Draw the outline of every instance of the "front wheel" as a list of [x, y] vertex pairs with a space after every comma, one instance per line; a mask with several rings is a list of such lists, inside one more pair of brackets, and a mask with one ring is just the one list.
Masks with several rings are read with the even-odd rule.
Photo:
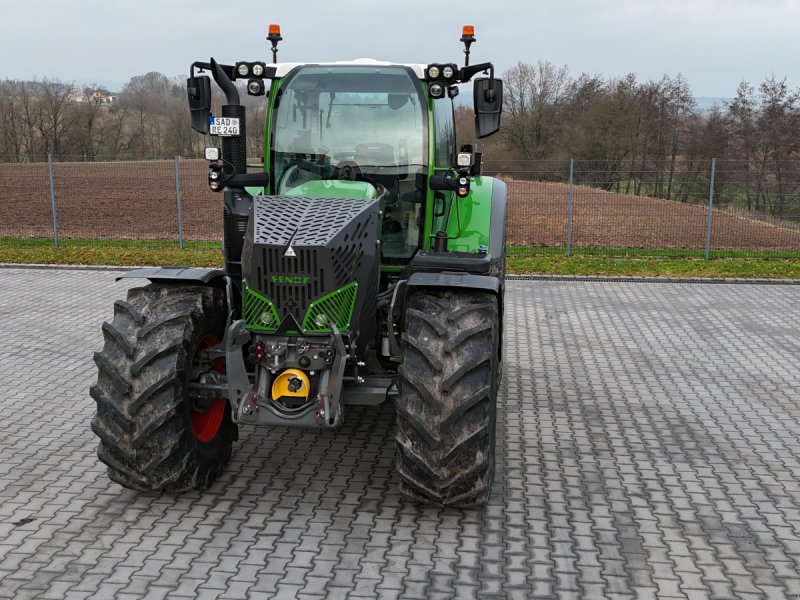
[[98, 457], [107, 465], [109, 478], [126, 487], [147, 491], [177, 492], [207, 487], [215, 479], [229, 459], [238, 430], [232, 420], [230, 406], [225, 398], [204, 398], [190, 390], [192, 382], [220, 382], [224, 377], [224, 358], [210, 356], [207, 349], [218, 344], [224, 333], [226, 314], [224, 293], [216, 288], [192, 285], [150, 285], [129, 290], [127, 301], [116, 301], [114, 320], [103, 325], [104, 348], [94, 356], [98, 369], [98, 381], [89, 391], [98, 406], [91, 428], [99, 438]]
[[497, 297], [490, 293], [466, 290], [422, 290], [414, 293], [406, 304], [403, 362], [399, 369], [399, 392], [396, 406], [397, 418], [397, 466], [402, 494], [410, 500], [435, 505], [464, 507], [485, 505], [488, 501], [494, 476], [496, 403], [499, 380], [499, 318]]

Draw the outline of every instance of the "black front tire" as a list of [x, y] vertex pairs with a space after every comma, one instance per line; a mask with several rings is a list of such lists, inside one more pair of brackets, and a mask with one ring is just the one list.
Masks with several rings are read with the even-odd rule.
[[[211, 401], [192, 398], [189, 392], [189, 379], [196, 375], [198, 350], [222, 339], [226, 322], [225, 295], [221, 289], [194, 285], [152, 284], [129, 290], [127, 300], [115, 302], [113, 321], [103, 324], [104, 348], [93, 357], [98, 368], [98, 381], [89, 391], [98, 406], [90, 427], [99, 438], [98, 456], [108, 467], [109, 478], [126, 487], [144, 491], [172, 493], [207, 487], [217, 476], [230, 458], [233, 441], [238, 438], [238, 428], [232, 421], [230, 407], [226, 400]], [[223, 370], [218, 358], [215, 370]]]
[[409, 298], [405, 315], [404, 360], [399, 369], [399, 391], [397, 403], [397, 467], [402, 495], [413, 501], [442, 506], [472, 507], [485, 505], [488, 501], [494, 476], [496, 400], [499, 383], [499, 318], [497, 297], [490, 293], [466, 290], [420, 290]]

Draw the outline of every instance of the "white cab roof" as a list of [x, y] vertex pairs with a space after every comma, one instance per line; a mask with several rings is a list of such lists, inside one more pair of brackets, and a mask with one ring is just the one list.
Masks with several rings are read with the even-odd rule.
[[277, 68], [276, 77], [281, 78], [287, 75], [289, 72], [297, 67], [308, 65], [319, 66], [372, 66], [377, 67], [400, 66], [410, 67], [420, 80], [425, 78], [424, 72], [427, 65], [417, 64], [401, 64], [375, 60], [368, 58], [360, 58], [352, 61], [320, 62], [321, 63], [279, 63], [275, 65]]

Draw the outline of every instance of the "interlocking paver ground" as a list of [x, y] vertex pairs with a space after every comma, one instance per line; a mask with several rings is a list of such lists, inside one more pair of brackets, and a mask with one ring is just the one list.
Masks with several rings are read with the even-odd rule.
[[0, 329], [2, 333], [0, 411], [0, 598], [276, 598], [369, 597], [400, 598], [800, 598], [800, 286], [784, 286], [510, 281], [507, 288], [504, 381], [499, 403], [497, 479], [490, 505], [484, 511], [423, 508], [401, 502], [393, 469], [393, 406], [351, 409], [341, 432], [244, 428], [230, 465], [210, 490], [176, 496], [139, 494], [110, 483], [95, 456], [96, 441], [88, 426], [95, 407], [87, 394], [96, 374], [90, 354], [101, 345], [100, 323], [111, 316], [112, 302], [137, 282], [114, 282], [114, 272], [0, 269]]

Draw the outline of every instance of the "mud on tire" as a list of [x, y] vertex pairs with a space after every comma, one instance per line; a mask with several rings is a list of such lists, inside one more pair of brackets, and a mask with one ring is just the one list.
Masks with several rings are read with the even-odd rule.
[[107, 465], [109, 478], [126, 487], [147, 491], [177, 492], [207, 487], [217, 476], [229, 459], [233, 442], [238, 436], [237, 426], [233, 423], [227, 401], [192, 399], [189, 393], [188, 380], [202, 370], [225, 370], [220, 358], [198, 365], [199, 350], [222, 340], [226, 319], [224, 293], [219, 289], [202, 286], [152, 284], [129, 290], [127, 300], [115, 302], [113, 321], [103, 324], [104, 348], [93, 356], [98, 368], [98, 381], [89, 391], [98, 408], [90, 427], [99, 438], [98, 457]]
[[494, 474], [496, 399], [499, 382], [499, 319], [497, 297], [491, 293], [455, 290], [421, 290], [412, 295], [407, 304], [403, 337], [404, 361], [399, 369], [399, 393], [396, 405], [397, 421], [397, 469], [402, 493], [408, 499], [429, 504], [464, 507], [485, 505], [488, 501]]

